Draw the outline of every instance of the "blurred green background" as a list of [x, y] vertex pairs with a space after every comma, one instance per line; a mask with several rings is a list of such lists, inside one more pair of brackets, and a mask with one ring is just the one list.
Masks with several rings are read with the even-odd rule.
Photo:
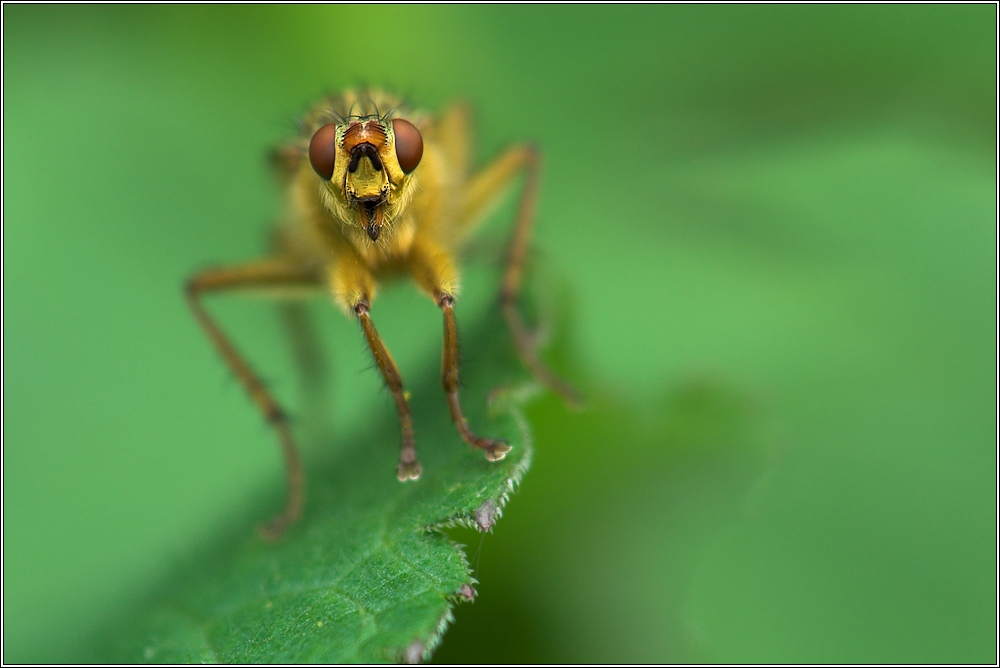
[[[996, 662], [996, 19], [996, 6], [163, 7], [3, 6], [3, 317], [3, 662], [72, 662], [93, 633], [247, 507], [281, 499], [281, 467], [273, 439], [201, 334], [181, 300], [181, 280], [199, 267], [256, 256], [281, 202], [262, 159], [267, 147], [289, 135], [295, 115], [322, 93], [367, 82], [401, 91], [422, 108], [438, 110], [459, 97], [475, 105], [481, 162], [515, 141], [535, 139], [546, 153], [534, 259], [560, 315], [550, 356], [589, 396], [587, 412], [569, 413], [555, 397], [542, 398], [529, 409], [537, 438], [534, 465], [492, 536], [459, 531], [481, 582], [475, 604], [460, 606], [435, 660], [459, 662]], [[391, 415], [354, 323], [320, 302], [315, 310], [332, 358], [329, 419], [335, 436]], [[288, 404], [297, 402], [295, 374], [275, 309], [266, 303], [233, 299], [211, 305]], [[439, 313], [404, 286], [383, 292], [376, 306], [378, 324], [405, 375], [440, 352]], [[470, 272], [464, 312], [486, 308], [493, 290]], [[484, 230], [484, 246], [504, 237], [510, 206]], [[336, 441], [306, 446], [307, 460]]]

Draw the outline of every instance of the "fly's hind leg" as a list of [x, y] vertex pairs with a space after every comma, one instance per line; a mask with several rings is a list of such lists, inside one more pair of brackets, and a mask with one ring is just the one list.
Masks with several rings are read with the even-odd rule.
[[307, 310], [306, 304], [290, 301], [280, 303], [281, 316], [291, 341], [292, 355], [300, 374], [303, 390], [309, 394], [317, 393], [323, 385], [326, 377], [326, 361], [322, 352], [314, 321]]
[[521, 171], [526, 171], [526, 182], [520, 200], [499, 296], [500, 308], [513, 340], [518, 355], [525, 367], [544, 384], [561, 395], [570, 406], [578, 407], [583, 403], [577, 391], [542, 362], [537, 353], [537, 339], [525, 324], [518, 307], [523, 279], [525, 260], [533, 224], [540, 176], [540, 153], [534, 146], [526, 145], [509, 149], [471, 181], [463, 211], [463, 220], [475, 225]]
[[279, 259], [267, 259], [234, 266], [206, 270], [189, 279], [185, 287], [187, 301], [198, 322], [220, 355], [247, 391], [255, 405], [276, 431], [285, 465], [287, 480], [287, 496], [284, 510], [259, 530], [265, 538], [275, 540], [301, 517], [304, 498], [304, 480], [301, 462], [290, 430], [286, 413], [267, 389], [258, 376], [201, 303], [202, 295], [215, 292], [250, 291], [277, 292], [279, 296], [304, 289], [313, 290], [322, 286], [317, 276], [290, 261]]

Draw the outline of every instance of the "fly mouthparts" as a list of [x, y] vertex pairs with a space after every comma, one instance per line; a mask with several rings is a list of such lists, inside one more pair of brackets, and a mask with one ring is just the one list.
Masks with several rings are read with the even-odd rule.
[[372, 241], [377, 241], [381, 232], [383, 216], [382, 218], [381, 197], [370, 197], [366, 198], [360, 198], [358, 201], [362, 219], [362, 224], [367, 234]]

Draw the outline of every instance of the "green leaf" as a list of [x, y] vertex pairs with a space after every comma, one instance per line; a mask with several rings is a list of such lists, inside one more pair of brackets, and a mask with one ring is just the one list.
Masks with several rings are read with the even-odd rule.
[[[481, 434], [505, 438], [513, 448], [502, 462], [490, 462], [459, 439], [451, 423], [441, 389], [439, 366], [427, 366], [411, 397], [423, 474], [421, 480], [400, 484], [393, 475], [399, 446], [398, 428], [390, 402], [375, 402], [371, 433], [358, 433], [336, 448], [339, 456], [327, 462], [307, 462], [307, 505], [304, 519], [275, 544], [266, 543], [254, 533], [253, 524], [267, 519], [266, 511], [257, 506], [228, 531], [230, 535], [195, 557], [111, 634], [97, 655], [103, 660], [122, 662], [221, 663], [380, 662], [414, 661], [428, 658], [452, 618], [452, 605], [474, 595], [472, 575], [464, 552], [440, 531], [456, 523], [489, 531], [530, 462], [531, 446], [519, 405], [533, 390], [512, 353], [504, 324], [493, 314], [461, 342], [472, 362], [463, 369], [462, 402], [473, 428]], [[278, 508], [278, 494], [267, 494], [272, 512]]]

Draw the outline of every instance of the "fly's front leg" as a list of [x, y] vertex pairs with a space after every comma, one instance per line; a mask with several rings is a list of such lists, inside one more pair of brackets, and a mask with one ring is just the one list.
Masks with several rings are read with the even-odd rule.
[[395, 362], [379, 336], [370, 316], [370, 303], [375, 293], [376, 285], [373, 277], [365, 262], [348, 247], [340, 246], [337, 260], [329, 269], [329, 282], [334, 301], [354, 314], [359, 320], [367, 343], [386, 386], [392, 393], [400, 423], [401, 435], [400, 463], [397, 467], [397, 476], [400, 481], [415, 480], [420, 477], [422, 470], [416, 455], [413, 424], [401, 377]]
[[454, 298], [446, 292], [438, 291], [435, 296], [444, 317], [444, 330], [442, 364], [442, 381], [452, 419], [458, 432], [465, 442], [473, 447], [484, 450], [488, 461], [501, 461], [512, 448], [504, 441], [484, 438], [472, 432], [462, 411], [459, 399], [459, 370], [457, 325], [454, 313]]
[[219, 353], [247, 391], [258, 409], [273, 427], [278, 435], [287, 475], [287, 496], [285, 510], [260, 529], [265, 538], [276, 539], [292, 524], [300, 518], [304, 499], [304, 481], [301, 462], [288, 423], [286, 414], [250, 366], [201, 303], [201, 297], [206, 293], [241, 290], [289, 290], [314, 289], [319, 286], [316, 276], [289, 262], [278, 260], [263, 260], [238, 266], [208, 270], [194, 276], [187, 282], [185, 291], [188, 303], [197, 320]]
[[551, 371], [538, 357], [536, 339], [525, 325], [518, 306], [523, 280], [524, 265], [533, 224], [540, 174], [540, 154], [535, 146], [520, 146], [507, 151], [472, 180], [463, 210], [463, 219], [475, 224], [507, 188], [522, 169], [527, 172], [527, 178], [520, 201], [499, 296], [500, 308], [513, 340], [518, 355], [525, 367], [544, 384], [561, 395], [572, 406], [580, 406], [582, 401], [575, 389]]
[[414, 244], [411, 250], [410, 269], [417, 284], [433, 298], [443, 313], [444, 325], [442, 360], [442, 382], [452, 420], [460, 436], [471, 446], [485, 451], [487, 460], [500, 461], [512, 449], [505, 441], [484, 438], [473, 433], [463, 413], [459, 399], [459, 355], [457, 325], [454, 313], [454, 293], [458, 283], [457, 274], [451, 254], [430, 242], [425, 240]]
[[400, 423], [402, 441], [401, 445], [400, 462], [397, 468], [397, 476], [400, 481], [415, 480], [420, 477], [422, 470], [416, 456], [414, 433], [412, 420], [399, 371], [389, 352], [379, 336], [369, 314], [370, 306], [367, 299], [360, 299], [353, 306], [353, 310], [360, 322], [368, 345], [386, 385], [393, 395]]

